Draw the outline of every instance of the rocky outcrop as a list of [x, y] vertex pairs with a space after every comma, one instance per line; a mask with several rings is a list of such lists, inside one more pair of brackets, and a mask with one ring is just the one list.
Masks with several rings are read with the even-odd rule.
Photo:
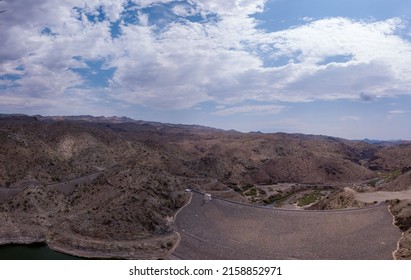
[[390, 205], [390, 211], [394, 217], [394, 224], [403, 232], [402, 237], [399, 241], [397, 250], [394, 253], [394, 257], [397, 259], [404, 259], [411, 260], [411, 200], [401, 200], [397, 199], [389, 201]]
[[372, 203], [367, 203], [356, 200], [354, 193], [346, 190], [341, 190], [334, 192], [329, 195], [324, 199], [323, 199], [309, 207], [306, 209], [313, 210], [328, 210], [341, 209], [354, 208], [365, 207], [374, 204]]

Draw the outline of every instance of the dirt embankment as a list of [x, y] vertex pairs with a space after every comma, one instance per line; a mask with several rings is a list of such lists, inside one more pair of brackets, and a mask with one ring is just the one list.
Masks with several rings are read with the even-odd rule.
[[167, 235], [160, 236], [131, 241], [111, 241], [88, 238], [80, 235], [61, 233], [51, 235], [51, 239], [46, 240], [47, 245], [53, 250], [76, 256], [88, 258], [111, 259], [168, 259], [171, 250], [178, 239], [178, 235], [175, 233], [171, 233]]
[[190, 203], [179, 212], [176, 219], [176, 227], [181, 236], [181, 241], [173, 254], [176, 258], [185, 259], [391, 259], [401, 233], [392, 223], [392, 216], [388, 213], [386, 205], [382, 204], [367, 208], [332, 211], [294, 211], [257, 207], [214, 198], [208, 205], [203, 202], [203, 195], [193, 193], [193, 197]]

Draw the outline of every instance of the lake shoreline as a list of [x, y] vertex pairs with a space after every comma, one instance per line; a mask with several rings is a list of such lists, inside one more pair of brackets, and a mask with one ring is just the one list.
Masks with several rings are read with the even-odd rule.
[[[0, 235], [0, 247], [6, 245], [24, 245], [43, 244], [53, 251], [75, 257], [87, 259], [168, 259], [171, 250], [161, 244], [171, 244], [170, 246], [176, 243], [178, 239], [178, 234], [174, 232], [163, 236], [156, 236], [141, 240], [126, 240], [122, 241], [114, 240], [99, 240], [74, 234], [66, 234], [54, 232], [52, 233], [42, 230], [33, 231], [29, 233], [25, 231], [15, 230], [12, 232], [6, 232], [0, 229], [3, 236]], [[163, 254], [159, 255], [154, 253], [158, 247], [163, 248]]]

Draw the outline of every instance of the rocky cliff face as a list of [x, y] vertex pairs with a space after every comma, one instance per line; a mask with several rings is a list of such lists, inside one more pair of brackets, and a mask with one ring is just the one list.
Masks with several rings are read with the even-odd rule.
[[411, 259], [411, 200], [405, 200], [402, 201], [398, 200], [391, 200], [390, 203], [390, 210], [394, 217], [394, 222], [397, 227], [403, 232], [402, 237], [399, 241], [397, 250], [394, 253], [394, 257], [397, 259]]

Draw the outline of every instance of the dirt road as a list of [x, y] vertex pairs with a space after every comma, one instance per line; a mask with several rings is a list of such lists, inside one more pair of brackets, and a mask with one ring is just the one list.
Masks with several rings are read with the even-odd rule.
[[359, 193], [355, 192], [355, 198], [360, 201], [367, 202], [372, 202], [376, 201], [379, 202], [383, 202], [387, 200], [398, 199], [410, 199], [411, 201], [411, 188], [410, 190], [394, 192], [381, 191], [373, 192], [369, 192]]

